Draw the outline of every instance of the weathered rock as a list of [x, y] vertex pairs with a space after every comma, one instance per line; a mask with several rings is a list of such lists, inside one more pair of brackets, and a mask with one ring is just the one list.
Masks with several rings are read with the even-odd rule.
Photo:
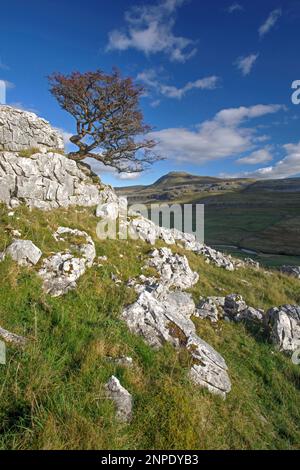
[[294, 277], [298, 279], [300, 279], [300, 266], [282, 266], [281, 268], [281, 272], [290, 276]]
[[216, 323], [219, 319], [223, 317], [225, 300], [225, 297], [210, 297], [201, 299], [196, 309], [195, 316], [202, 319], [209, 319], [212, 323]]
[[191, 379], [197, 384], [205, 387], [223, 397], [230, 391], [230, 383], [225, 362], [214, 350], [197, 336], [194, 324], [190, 318], [197, 312], [191, 295], [179, 290], [173, 291], [169, 288], [185, 289], [190, 287], [198, 281], [198, 274], [192, 272], [186, 258], [179, 255], [175, 255], [167, 248], [152, 251], [150, 265], [156, 268], [160, 276], [159, 280], [153, 277], [147, 278], [142, 275], [139, 279], [144, 284], [138, 284], [131, 280], [129, 285], [134, 287], [139, 295], [137, 301], [125, 309], [122, 315], [131, 331], [144, 337], [147, 343], [154, 348], [159, 348], [167, 341], [177, 348], [186, 348], [193, 359], [193, 364], [190, 374]]
[[[70, 234], [76, 237], [83, 237], [86, 239], [86, 243], [78, 245], [71, 245], [70, 249], [72, 252], [67, 252], [63, 253], [59, 252], [50, 257], [44, 261], [42, 267], [39, 272], [39, 274], [43, 280], [43, 288], [45, 292], [55, 297], [60, 296], [75, 288], [76, 288], [76, 282], [85, 272], [87, 267], [92, 267], [96, 255], [94, 243], [90, 236], [85, 232], [64, 227], [60, 227], [54, 235], [56, 240], [64, 240], [64, 236]], [[78, 252], [78, 256], [74, 256], [74, 252]]]
[[188, 339], [186, 347], [191, 354], [193, 359], [193, 364], [190, 373], [191, 378], [195, 384], [205, 387], [211, 392], [226, 398], [226, 394], [230, 392], [231, 388], [231, 383], [227, 372], [228, 370], [226, 363], [222, 356], [218, 353], [208, 344], [196, 335], [191, 335]]
[[232, 294], [225, 297], [224, 310], [225, 314], [230, 320], [238, 322], [241, 321], [258, 322], [262, 322], [264, 318], [264, 311], [260, 309], [252, 308], [254, 307], [249, 307], [243, 299], [243, 297], [237, 294]]
[[151, 257], [148, 264], [156, 269], [160, 275], [160, 279], [162, 283], [171, 287], [176, 287], [182, 289], [188, 289], [198, 282], [199, 278], [199, 275], [191, 270], [186, 256], [182, 256], [177, 254], [173, 254], [171, 250], [167, 248], [162, 248], [158, 250], [154, 250], [151, 254]]
[[239, 314], [245, 310], [246, 310], [248, 306], [241, 296], [237, 294], [231, 294], [225, 297], [224, 310], [226, 314], [231, 320], [235, 320], [238, 314]]
[[270, 332], [270, 336], [273, 342], [278, 348], [279, 350], [290, 354], [300, 348], [300, 306], [294, 305], [283, 305], [283, 306], [270, 309], [266, 315], [266, 322]]
[[29, 240], [14, 240], [10, 246], [6, 249], [3, 256], [8, 255], [15, 261], [20, 265], [25, 266], [36, 265], [40, 259], [42, 255], [41, 250]]
[[27, 206], [47, 210], [60, 207], [77, 206], [97, 206], [100, 202], [102, 203], [113, 196], [118, 197], [114, 193], [111, 188], [102, 187], [100, 183], [96, 183], [83, 165], [80, 165], [64, 156], [56, 153], [39, 153], [35, 154], [30, 157], [21, 157], [15, 153], [4, 152], [0, 152], [0, 201], [5, 203], [10, 207], [15, 207], [21, 203], [25, 203]]
[[132, 418], [133, 399], [131, 394], [121, 385], [119, 380], [114, 376], [112, 376], [106, 385], [107, 394], [108, 398], [113, 400], [116, 406], [116, 418], [123, 422], [129, 422]]
[[0, 327], [0, 338], [1, 338], [8, 343], [12, 344], [16, 346], [24, 347], [28, 341], [27, 338], [15, 334], [10, 332], [7, 330]]
[[47, 121], [39, 117], [34, 113], [21, 110], [5, 105], [0, 105], [0, 150], [3, 150], [15, 152], [31, 148], [37, 148], [40, 150], [47, 150], [51, 149], [62, 150], [64, 149], [64, 143], [62, 135], [57, 130], [53, 129]]

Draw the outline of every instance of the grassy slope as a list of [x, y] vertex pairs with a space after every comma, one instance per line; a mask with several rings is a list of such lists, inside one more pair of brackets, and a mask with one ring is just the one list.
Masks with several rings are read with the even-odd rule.
[[[233, 389], [225, 401], [191, 385], [186, 377], [190, 359], [182, 352], [177, 353], [168, 345], [154, 352], [141, 338], [130, 333], [120, 317], [121, 309], [135, 298], [134, 292], [111, 281], [111, 272], [124, 280], [139, 274], [150, 246], [136, 241], [96, 241], [97, 255], [108, 255], [108, 262], [89, 270], [81, 279], [76, 290], [59, 299], [54, 299], [42, 293], [40, 281], [33, 270], [19, 267], [9, 259], [0, 264], [0, 326], [33, 339], [24, 352], [8, 347], [7, 366], [0, 366], [0, 449], [110, 449], [114, 448], [129, 449], [229, 449], [294, 449], [299, 447], [300, 437], [300, 369], [287, 358], [274, 350], [260, 331], [248, 331], [245, 326], [222, 322], [214, 326], [205, 321], [196, 321], [199, 334], [219, 351], [227, 361]], [[221, 295], [233, 292], [241, 293], [249, 304], [264, 308], [283, 303], [300, 303], [299, 281], [278, 274], [246, 269], [231, 273], [206, 264], [202, 258], [187, 252], [191, 267], [200, 273], [200, 281], [192, 291], [196, 301], [202, 295]], [[11, 241], [11, 228], [21, 230], [23, 237], [33, 240], [45, 254], [64, 248], [63, 244], [57, 244], [50, 235], [59, 224], [87, 230], [95, 238], [96, 220], [89, 210], [61, 210], [45, 213], [19, 208], [13, 218], [7, 217], [7, 210], [2, 207], [0, 211], [0, 251]], [[130, 426], [115, 422], [113, 404], [105, 399], [104, 385], [111, 374], [115, 374], [134, 396], [134, 419]], [[124, 354], [132, 356], [135, 364], [132, 369], [116, 366], [105, 358]]]

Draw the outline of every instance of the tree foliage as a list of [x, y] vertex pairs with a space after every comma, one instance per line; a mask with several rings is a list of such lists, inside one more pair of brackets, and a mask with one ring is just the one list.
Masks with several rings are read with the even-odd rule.
[[70, 113], [76, 119], [76, 133], [69, 140], [78, 147], [77, 151], [69, 153], [69, 157], [77, 161], [90, 157], [106, 165], [113, 167], [119, 172], [139, 172], [143, 170], [150, 164], [160, 159], [153, 151], [156, 142], [146, 136], [152, 129], [143, 122], [143, 115], [139, 107], [139, 100], [144, 91], [143, 87], [135, 84], [131, 78], [122, 78], [118, 70], [114, 69], [111, 74], [107, 74], [100, 70], [86, 73], [74, 72], [69, 75], [64, 75], [60, 73], [54, 73], [49, 77], [50, 91], [62, 108]]

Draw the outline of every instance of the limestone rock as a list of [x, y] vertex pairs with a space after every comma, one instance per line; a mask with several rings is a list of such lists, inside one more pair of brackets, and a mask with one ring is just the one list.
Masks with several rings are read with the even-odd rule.
[[224, 310], [226, 314], [231, 320], [235, 320], [238, 314], [247, 309], [248, 306], [241, 296], [237, 294], [231, 294], [225, 297], [225, 299]]
[[20, 157], [17, 153], [0, 152], [0, 201], [5, 203], [10, 207], [15, 207], [21, 203], [25, 203], [27, 206], [47, 210], [60, 207], [77, 206], [96, 206], [101, 202], [108, 198], [117, 197], [111, 188], [102, 187], [100, 183], [95, 183], [91, 176], [91, 172], [86, 171], [85, 167], [62, 155], [54, 153], [39, 153], [35, 154], [30, 157]]
[[266, 318], [266, 322], [270, 330], [270, 335], [273, 342], [278, 348], [279, 350], [290, 354], [300, 348], [300, 306], [290, 305], [283, 305], [283, 306], [270, 309], [267, 313]]
[[31, 148], [37, 148], [40, 150], [47, 150], [51, 149], [62, 150], [64, 149], [64, 143], [62, 135], [57, 130], [53, 129], [47, 121], [39, 117], [34, 113], [21, 110], [5, 105], [0, 105], [0, 150], [3, 150], [15, 152]]
[[199, 275], [191, 270], [186, 256], [182, 256], [177, 254], [173, 254], [169, 248], [162, 248], [158, 250], [154, 250], [151, 254], [151, 257], [148, 264], [156, 269], [160, 275], [161, 282], [171, 287], [176, 287], [182, 289], [188, 289], [198, 282], [199, 278]]
[[[59, 227], [54, 236], [56, 240], [63, 240], [65, 235], [70, 234], [76, 237], [83, 237], [86, 239], [86, 243], [79, 245], [70, 245], [70, 251], [63, 253], [59, 252], [44, 260], [42, 267], [39, 272], [40, 277], [43, 279], [43, 290], [54, 297], [60, 296], [75, 288], [76, 288], [76, 282], [85, 272], [87, 267], [92, 267], [96, 255], [94, 243], [90, 236], [85, 232], [65, 227]], [[74, 252], [78, 252], [78, 256], [74, 255]]]
[[196, 309], [195, 316], [202, 319], [209, 319], [212, 323], [216, 323], [219, 319], [223, 317], [224, 310], [223, 310], [225, 302], [225, 297], [210, 297], [201, 299]]
[[108, 398], [113, 400], [116, 406], [116, 418], [123, 422], [129, 422], [132, 418], [133, 399], [131, 394], [121, 385], [119, 380], [114, 376], [112, 376], [106, 385], [107, 394]]
[[191, 354], [193, 359], [193, 364], [190, 373], [191, 378], [195, 384], [205, 387], [214, 394], [217, 394], [226, 399], [226, 394], [230, 392], [231, 388], [231, 383], [227, 372], [228, 370], [226, 363], [222, 356], [215, 351], [212, 347], [196, 335], [192, 335], [188, 338], [187, 347]]
[[248, 306], [241, 296], [237, 294], [229, 294], [225, 299], [224, 310], [225, 314], [229, 319], [237, 322], [242, 321], [256, 322], [258, 323], [264, 321], [264, 310], [258, 309]]
[[154, 348], [159, 348], [166, 342], [170, 343], [177, 348], [186, 348], [194, 362], [190, 372], [190, 377], [196, 384], [207, 388], [211, 391], [220, 395], [224, 398], [230, 390], [230, 380], [227, 373], [227, 368], [223, 359], [216, 351], [197, 336], [195, 326], [191, 319], [196, 312], [194, 303], [191, 295], [180, 290], [172, 291], [171, 288], [188, 289], [198, 281], [198, 274], [193, 272], [190, 268], [186, 257], [175, 255], [166, 247], [152, 252], [149, 264], [157, 269], [161, 279], [140, 276], [141, 285], [131, 280], [129, 285], [134, 287], [139, 295], [137, 301], [123, 311], [122, 316], [131, 331], [144, 337], [147, 343]]
[[281, 272], [290, 276], [294, 277], [298, 279], [300, 279], [300, 266], [282, 266], [281, 268]]
[[18, 239], [13, 241], [11, 245], [5, 250], [4, 256], [9, 255], [15, 261], [20, 265], [25, 266], [36, 265], [40, 259], [42, 255], [41, 250], [29, 240], [22, 240]]

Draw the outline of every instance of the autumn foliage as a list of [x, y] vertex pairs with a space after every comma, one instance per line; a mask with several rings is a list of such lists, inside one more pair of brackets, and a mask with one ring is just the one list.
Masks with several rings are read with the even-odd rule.
[[70, 141], [77, 146], [78, 150], [70, 153], [69, 157], [77, 161], [90, 157], [106, 165], [113, 167], [119, 172], [139, 172], [160, 158], [153, 151], [156, 142], [146, 136], [152, 129], [143, 122], [143, 115], [139, 107], [139, 100], [144, 91], [141, 86], [135, 84], [131, 78], [122, 78], [119, 72], [115, 70], [110, 74], [99, 71], [82, 73], [74, 72], [69, 75], [64, 75], [60, 73], [55, 73], [49, 77], [50, 91], [56, 98], [62, 108], [70, 113], [76, 119], [76, 134], [71, 137]]

